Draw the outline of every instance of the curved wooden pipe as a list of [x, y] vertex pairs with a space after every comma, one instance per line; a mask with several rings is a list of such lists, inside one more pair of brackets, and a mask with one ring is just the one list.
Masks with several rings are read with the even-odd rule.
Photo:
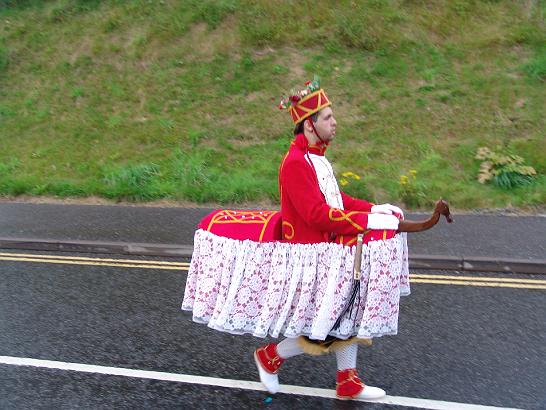
[[436, 205], [432, 215], [429, 219], [422, 221], [414, 221], [400, 220], [398, 230], [400, 232], [419, 232], [427, 230], [431, 228], [438, 223], [440, 216], [444, 215], [448, 223], [452, 223], [453, 219], [450, 213], [448, 201], [440, 200], [436, 204]]

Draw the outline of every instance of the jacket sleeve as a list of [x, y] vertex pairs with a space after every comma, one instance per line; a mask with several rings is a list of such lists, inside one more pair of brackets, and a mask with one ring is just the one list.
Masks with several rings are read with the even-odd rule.
[[374, 204], [366, 201], [354, 198], [348, 195], [343, 192], [341, 192], [344, 208], [347, 210], [353, 210], [358, 211], [371, 212], [371, 208]]
[[287, 195], [297, 211], [300, 217], [309, 225], [321, 231], [345, 235], [356, 234], [365, 230], [367, 226], [368, 217], [366, 212], [355, 210], [346, 211], [339, 209], [330, 207], [326, 202], [319, 188], [315, 174], [310, 165], [304, 160], [292, 160], [285, 163], [282, 170], [280, 180], [282, 188], [282, 194]]

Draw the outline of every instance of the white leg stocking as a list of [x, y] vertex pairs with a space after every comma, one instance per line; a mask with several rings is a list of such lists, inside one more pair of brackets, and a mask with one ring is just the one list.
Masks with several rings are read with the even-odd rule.
[[286, 359], [303, 353], [302, 349], [299, 345], [297, 338], [286, 338], [277, 345], [277, 352], [281, 358]]
[[341, 347], [341, 348], [335, 351], [337, 363], [337, 369], [340, 370], [352, 369], [356, 368], [356, 363], [358, 347], [358, 343], [354, 343], [349, 345]]

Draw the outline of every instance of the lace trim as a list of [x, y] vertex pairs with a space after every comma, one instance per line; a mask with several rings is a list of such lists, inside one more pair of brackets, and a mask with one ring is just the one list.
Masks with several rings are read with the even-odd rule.
[[333, 243], [295, 244], [283, 242], [267, 242], [241, 241], [218, 236], [203, 230], [197, 230], [194, 239], [194, 251], [187, 279], [182, 309], [193, 311], [193, 321], [204, 323], [214, 329], [235, 334], [249, 333], [257, 337], [274, 336], [296, 337], [304, 334], [312, 339], [324, 340], [328, 334], [344, 339], [354, 336], [361, 338], [370, 338], [397, 333], [399, 305], [399, 298], [410, 293], [406, 234], [400, 234], [391, 239], [374, 241], [363, 246], [362, 273], [359, 304], [350, 317], [346, 315], [335, 333], [330, 331], [352, 292], [354, 248]]

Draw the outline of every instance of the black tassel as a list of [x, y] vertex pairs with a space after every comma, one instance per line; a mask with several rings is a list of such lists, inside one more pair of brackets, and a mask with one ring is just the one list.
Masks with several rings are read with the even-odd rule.
[[[349, 317], [353, 316], [352, 315], [353, 309], [355, 305], [358, 306], [360, 303], [360, 280], [353, 280], [353, 289], [350, 297], [344, 309], [339, 316], [337, 320], [331, 330], [332, 331], [338, 330], [340, 326], [342, 319], [349, 310]], [[358, 302], [356, 303], [355, 302], [358, 295]], [[358, 307], [357, 310], [358, 312]]]
[[[360, 302], [360, 290], [361, 268], [362, 249], [363, 243], [363, 234], [357, 234], [357, 243], [354, 256], [353, 273], [353, 287], [351, 295], [349, 298], [348, 302], [336, 321], [331, 331], [334, 331], [339, 329], [342, 319], [349, 310], [349, 317], [351, 317], [353, 312], [353, 308], [355, 304], [355, 301], [358, 295], [358, 301], [356, 305], [359, 306]], [[358, 312], [358, 307], [357, 307], [356, 311]]]
[[351, 296], [350, 302], [349, 302], [351, 306], [350, 309], [349, 313], [349, 317], [352, 317], [353, 308], [356, 306], [355, 317], [356, 319], [356, 313], [358, 312], [358, 308], [360, 304], [360, 280], [356, 281], [355, 280], [353, 292]]

